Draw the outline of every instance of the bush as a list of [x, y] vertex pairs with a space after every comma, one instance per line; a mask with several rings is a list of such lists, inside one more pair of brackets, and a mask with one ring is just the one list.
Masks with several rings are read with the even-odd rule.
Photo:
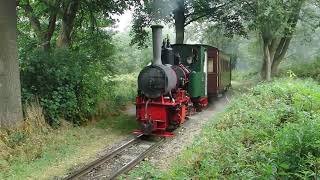
[[303, 63], [291, 65], [289, 68], [285, 68], [280, 74], [282, 76], [284, 76], [286, 73], [291, 72], [298, 77], [303, 78], [312, 78], [317, 81], [320, 82], [320, 57], [313, 62], [311, 63]]
[[130, 74], [125, 74], [110, 76], [105, 76], [104, 79], [107, 82], [109, 91], [108, 98], [109, 105], [113, 104], [116, 107], [121, 107], [125, 106], [129, 102], [134, 102], [137, 94], [137, 80], [138, 74], [136, 73], [132, 73]]
[[102, 66], [100, 62], [92, 62], [89, 58], [82, 54], [71, 52], [67, 50], [57, 50], [50, 53], [39, 51], [29, 54], [21, 63], [22, 92], [23, 102], [26, 103], [38, 98], [41, 105], [44, 109], [45, 116], [51, 125], [55, 126], [60, 124], [59, 118], [63, 118], [74, 123], [79, 124], [83, 122], [88, 117], [92, 116], [95, 112], [97, 104], [106, 96], [106, 83], [102, 80], [105, 73], [103, 64]]
[[260, 84], [244, 95], [235, 98], [225, 113], [221, 114], [218, 120], [213, 121], [207, 125], [201, 136], [197, 138], [189, 149], [185, 150], [169, 172], [165, 176], [181, 179], [278, 179], [286, 178], [293, 179], [301, 178], [306, 179], [312, 178], [316, 179], [319, 178], [320, 161], [320, 88], [314, 81], [306, 80], [281, 79], [271, 83]]
[[242, 81], [246, 80], [251, 81], [256, 81], [260, 79], [260, 75], [259, 72], [251, 70], [233, 70], [232, 73], [232, 80], [235, 81]]

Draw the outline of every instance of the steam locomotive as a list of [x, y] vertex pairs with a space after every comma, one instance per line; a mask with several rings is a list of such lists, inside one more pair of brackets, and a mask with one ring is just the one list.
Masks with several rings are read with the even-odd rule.
[[153, 59], [151, 65], [145, 67], [140, 73], [138, 77], [138, 94], [136, 98], [136, 118], [139, 123], [141, 128], [134, 133], [138, 134], [153, 135], [168, 137], [175, 135], [171, 132], [180, 125], [185, 122], [187, 118], [196, 112], [204, 110], [208, 106], [209, 98], [214, 97], [226, 90], [231, 86], [231, 66], [230, 58], [218, 49], [214, 47], [206, 45], [198, 44], [191, 45], [187, 44], [177, 44], [171, 45], [169, 39], [162, 40], [162, 25], [152, 25], [153, 55]]

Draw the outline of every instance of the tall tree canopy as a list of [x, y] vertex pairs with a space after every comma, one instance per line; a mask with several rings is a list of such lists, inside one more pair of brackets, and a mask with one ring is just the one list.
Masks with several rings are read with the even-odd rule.
[[107, 83], [103, 78], [108, 75], [116, 74], [120, 68], [112, 63], [116, 58], [117, 49], [112, 41], [112, 37], [115, 32], [110, 28], [114, 24], [116, 15], [120, 15], [126, 10], [133, 6], [135, 0], [111, 0], [107, 1], [103, 0], [19, 0], [17, 5], [18, 13], [18, 30], [19, 56], [22, 85], [22, 102], [25, 105], [36, 100], [43, 108], [44, 115], [47, 121], [53, 126], [59, 126], [61, 118], [79, 124], [97, 113], [99, 104], [107, 99], [109, 95], [110, 87], [106, 88]]
[[298, 23], [304, 23], [313, 22], [311, 17], [313, 13], [310, 11], [320, 4], [317, 0], [267, 0], [263, 1], [249, 0], [241, 0], [237, 1], [229, 0], [176, 0], [172, 1], [164, 0], [144, 0], [135, 10], [133, 27], [132, 30], [133, 35], [132, 43], [136, 43], [143, 46], [148, 33], [145, 29], [153, 23], [162, 22], [174, 24], [176, 32], [176, 43], [184, 43], [184, 28], [193, 22], [209, 22], [219, 28], [224, 28], [225, 36], [239, 34], [243, 35], [247, 34], [251, 31], [259, 32], [263, 45], [263, 65], [261, 71], [262, 79], [270, 80], [272, 76], [277, 73], [279, 65], [284, 58], [292, 40]]
[[174, 25], [176, 33], [176, 43], [183, 43], [185, 38], [184, 37], [185, 27], [193, 22], [198, 21], [198, 22], [205, 21], [218, 22], [224, 24], [230, 34], [239, 33], [244, 33], [242, 26], [239, 20], [239, 16], [235, 10], [234, 13], [230, 13], [229, 9], [231, 8], [230, 4], [227, 1], [221, 0], [156, 0], [158, 1], [151, 0], [144, 0], [143, 3], [138, 4], [135, 10], [134, 17], [132, 32], [133, 36], [132, 43], [134, 44], [136, 43], [140, 46], [144, 46], [145, 39], [148, 37], [148, 33], [145, 27], [149, 27], [153, 23], [157, 23], [162, 22], [175, 24]]
[[261, 72], [263, 79], [270, 80], [273, 74], [276, 74], [278, 67], [280, 63], [283, 59], [288, 49], [294, 33], [298, 22], [301, 17], [301, 14], [303, 10], [303, 6], [306, 4], [306, 0], [277, 0], [255, 1], [241, 0], [232, 2], [235, 10], [238, 10], [243, 24], [244, 24], [248, 27], [248, 31], [252, 30], [257, 31], [260, 33], [263, 44], [263, 64]]
[[94, 1], [88, 0], [41, 0], [40, 1], [26, 0], [18, 1], [20, 23], [25, 23], [31, 26], [26, 26], [36, 37], [38, 46], [48, 51], [52, 45], [52, 41], [55, 41], [55, 46], [59, 48], [64, 47], [68, 47], [71, 43], [72, 36], [75, 34], [75, 30], [94, 30], [105, 27], [113, 20], [111, 15], [123, 13], [123, 11], [133, 5], [134, 0], [127, 1], [123, 0], [115, 1], [111, 0], [111, 1], [98, 0]]

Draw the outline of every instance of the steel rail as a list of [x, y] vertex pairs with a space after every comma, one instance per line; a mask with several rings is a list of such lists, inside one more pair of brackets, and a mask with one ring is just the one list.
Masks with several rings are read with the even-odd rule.
[[106, 162], [120, 153], [128, 147], [129, 147], [136, 142], [137, 142], [142, 135], [140, 135], [134, 138], [122, 145], [117, 148], [111, 152], [99, 158], [85, 166], [74, 172], [65, 178], [63, 179], [68, 180], [77, 179], [88, 173], [93, 169], [100, 166], [101, 165]]
[[129, 171], [133, 168], [146, 157], [158, 147], [162, 144], [161, 143], [165, 141], [165, 140], [163, 137], [162, 139], [157, 142], [156, 142], [152, 145], [146, 150], [134, 159], [132, 160], [131, 161], [116, 172], [111, 175], [111, 176], [106, 179], [111, 180], [115, 179], [121, 175], [128, 172]]

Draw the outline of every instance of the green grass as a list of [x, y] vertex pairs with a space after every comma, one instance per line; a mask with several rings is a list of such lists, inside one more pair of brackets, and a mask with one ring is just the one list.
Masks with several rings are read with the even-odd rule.
[[55, 176], [60, 176], [66, 173], [68, 169], [72, 168], [77, 164], [86, 163], [89, 158], [96, 156], [96, 153], [106, 146], [112, 144], [118, 139], [124, 138], [133, 130], [137, 127], [134, 116], [121, 115], [119, 116], [106, 118], [101, 120], [94, 125], [89, 125], [85, 127], [76, 127], [66, 126], [56, 130], [50, 130], [46, 133], [34, 134], [28, 135], [13, 147], [7, 147], [6, 156], [2, 153], [0, 164], [0, 179], [44, 179], [51, 178]]
[[[269, 83], [262, 83], [251, 89], [248, 93], [235, 97], [225, 112], [216, 117], [206, 125], [200, 136], [195, 139], [192, 145], [185, 149], [182, 153], [169, 169], [167, 172], [158, 172], [156, 168], [146, 164], [142, 165], [142, 170], [138, 170], [131, 172], [129, 177], [133, 178], [166, 179], [307, 179], [311, 178], [315, 179], [320, 178], [319, 174], [320, 170], [320, 87], [316, 82], [309, 80], [287, 79], [279, 79]], [[143, 169], [149, 173], [143, 174]]]
[[63, 175], [71, 168], [78, 164], [87, 163], [88, 159], [95, 156], [102, 148], [115, 142], [115, 141], [125, 137], [138, 127], [134, 116], [126, 115], [123, 111], [127, 105], [134, 101], [136, 90], [136, 74], [128, 74], [126, 75], [120, 75], [113, 77], [106, 77], [104, 80], [109, 84], [108, 95], [105, 100], [98, 105], [96, 116], [98, 120], [87, 121], [86, 125], [76, 127], [62, 120], [62, 125], [57, 129], [53, 129], [47, 125], [43, 115], [43, 111], [38, 102], [33, 103], [25, 107], [25, 120], [22, 126], [18, 129], [8, 130], [0, 129], [0, 179], [45, 179]]
[[124, 134], [125, 134], [137, 128], [137, 123], [134, 116], [129, 116], [127, 115], [121, 114], [119, 115], [114, 117], [108, 120], [103, 120], [98, 122], [96, 125], [99, 128], [106, 129], [104, 128], [112, 129], [112, 131], [116, 132], [120, 132]]
[[129, 172], [129, 174], [125, 176], [121, 176], [120, 179], [160, 179], [163, 175], [161, 171], [160, 171], [149, 162], [147, 161], [143, 161], [143, 162], [139, 164], [139, 165]]

